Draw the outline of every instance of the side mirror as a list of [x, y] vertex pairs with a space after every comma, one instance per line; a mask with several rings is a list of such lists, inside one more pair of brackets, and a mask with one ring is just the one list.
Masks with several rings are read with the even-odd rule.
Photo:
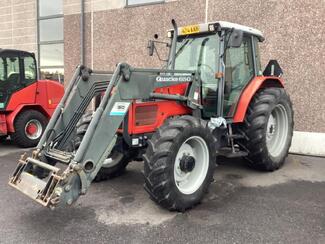
[[243, 32], [242, 30], [234, 29], [233, 30], [230, 35], [228, 43], [228, 47], [232, 47], [237, 48], [241, 46], [243, 39]]
[[147, 45], [148, 51], [149, 56], [153, 56], [155, 47], [155, 45], [154, 41], [150, 40], [148, 42], [148, 47]]

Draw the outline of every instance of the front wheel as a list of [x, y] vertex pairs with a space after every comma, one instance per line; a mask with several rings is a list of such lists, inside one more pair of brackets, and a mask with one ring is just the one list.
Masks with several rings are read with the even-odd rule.
[[144, 156], [144, 166], [145, 188], [155, 202], [170, 210], [183, 211], [196, 205], [201, 201], [209, 186], [212, 181], [216, 157], [215, 139], [206, 126], [205, 122], [191, 116], [184, 116], [166, 121], [158, 130], [149, 141], [147, 150]]
[[[105, 161], [93, 181], [95, 182], [99, 182], [114, 178], [123, 174], [129, 162], [133, 160], [136, 154], [137, 156], [137, 151], [130, 148], [126, 148], [126, 145], [124, 145], [123, 140], [118, 140], [110, 155]], [[86, 112], [82, 117], [80, 121], [77, 125], [75, 139], [74, 137], [72, 145], [70, 145], [69, 151], [77, 150], [78, 149], [83, 138], [87, 130], [92, 119], [93, 112]], [[117, 150], [121, 148], [124, 150]]]
[[294, 127], [292, 104], [289, 97], [283, 88], [264, 88], [257, 92], [249, 106], [243, 127], [243, 131], [246, 135], [248, 139], [247, 143], [245, 146], [249, 152], [247, 159], [248, 165], [256, 169], [267, 171], [273, 171], [278, 169], [283, 165], [288, 153], [291, 143], [293, 132], [293, 125]]
[[26, 148], [28, 147], [32, 147], [36, 146], [40, 139], [48, 123], [48, 119], [41, 113], [35, 110], [25, 110], [18, 115], [15, 120], [14, 126], [15, 132], [11, 136], [14, 141], [18, 146]]

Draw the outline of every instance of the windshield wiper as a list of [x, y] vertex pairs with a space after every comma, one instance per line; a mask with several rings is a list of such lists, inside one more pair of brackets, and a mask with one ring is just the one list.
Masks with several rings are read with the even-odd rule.
[[[189, 39], [187, 39], [188, 35], [182, 40], [181, 45], [180, 47], [175, 54], [175, 59], [179, 54], [181, 50], [182, 52], [182, 48], [183, 50], [184, 48], [189, 41]], [[172, 60], [170, 60], [167, 65], [168, 66], [171, 64]]]
[[196, 39], [190, 39], [192, 40], [187, 39], [187, 41], [183, 43], [184, 44], [180, 47], [175, 55], [175, 59], [180, 53], [181, 55], [182, 50], [188, 45], [192, 44], [192, 42]]

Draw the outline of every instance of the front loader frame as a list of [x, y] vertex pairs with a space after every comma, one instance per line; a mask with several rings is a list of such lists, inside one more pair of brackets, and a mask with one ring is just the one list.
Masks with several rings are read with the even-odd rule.
[[[43, 136], [31, 157], [22, 156], [13, 175], [9, 180], [9, 184], [43, 205], [53, 208], [59, 204], [65, 204], [70, 205], [77, 200], [80, 195], [85, 194], [91, 183], [100, 169], [104, 161], [110, 154], [117, 138], [117, 131], [127, 115], [129, 104], [138, 99], [144, 100], [157, 99], [175, 100], [183, 103], [194, 111], [202, 108], [200, 101], [195, 99], [194, 93], [201, 87], [201, 81], [197, 72], [180, 70], [140, 69], [134, 68], [124, 63], [119, 63], [114, 73], [93, 71], [83, 66], [77, 68], [64, 96], [54, 113]], [[94, 97], [103, 92], [105, 92], [82, 141], [76, 152], [69, 152], [68, 147], [75, 146], [71, 142], [74, 136], [76, 125]], [[184, 83], [189, 84], [185, 95], [179, 95], [155, 93], [155, 89]], [[35, 167], [49, 172], [49, 176], [44, 180], [37, 177]], [[59, 164], [68, 166], [62, 169], [55, 165]]]

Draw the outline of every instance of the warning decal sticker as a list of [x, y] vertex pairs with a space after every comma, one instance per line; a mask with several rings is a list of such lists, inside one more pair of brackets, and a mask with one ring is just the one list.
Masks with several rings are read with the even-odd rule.
[[128, 108], [130, 104], [129, 102], [116, 102], [113, 106], [113, 107], [110, 113], [110, 116], [124, 116], [125, 114], [128, 110]]

